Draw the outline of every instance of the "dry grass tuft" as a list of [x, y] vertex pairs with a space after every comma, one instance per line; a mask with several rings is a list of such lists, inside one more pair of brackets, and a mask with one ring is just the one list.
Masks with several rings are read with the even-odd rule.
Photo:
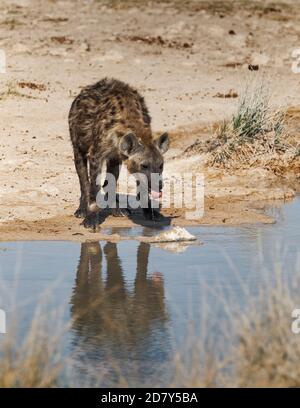
[[238, 108], [236, 113], [229, 121], [225, 121], [218, 126], [213, 139], [208, 142], [207, 149], [210, 154], [208, 158], [208, 164], [216, 167], [229, 168], [235, 168], [259, 166], [274, 170], [288, 168], [297, 157], [299, 146], [296, 139], [288, 133], [285, 119], [286, 115], [285, 111], [272, 109], [270, 105], [270, 98], [263, 85], [257, 87], [249, 87], [240, 99]]
[[30, 388], [55, 387], [59, 385], [59, 380], [63, 371], [63, 360], [61, 354], [60, 334], [56, 333], [58, 324], [56, 319], [49, 319], [49, 313], [44, 312], [43, 316], [47, 316], [47, 322], [43, 319], [41, 314], [36, 314], [27, 333], [23, 339], [18, 338], [18, 332], [11, 327], [6, 334], [2, 336], [3, 340], [0, 344], [0, 388]]
[[249, 316], [244, 315], [242, 321], [238, 323], [237, 331], [239, 336], [239, 341], [234, 351], [236, 371], [236, 385], [240, 387], [300, 387], [300, 370], [298, 362], [300, 357], [300, 349], [299, 336], [293, 333], [291, 329], [292, 319], [291, 314], [293, 309], [297, 308], [297, 295], [286, 286], [282, 284], [278, 278], [276, 286], [277, 287], [267, 290], [263, 297], [250, 312]]
[[[300, 348], [299, 335], [292, 333], [292, 311], [299, 306], [298, 291], [298, 285], [292, 286], [286, 283], [282, 274], [274, 272], [277, 277], [272, 276], [274, 283], [266, 282], [257, 295], [249, 295], [247, 306], [239, 313], [238, 304], [234, 309], [233, 313], [229, 315], [230, 319], [229, 325], [226, 330], [222, 344], [226, 346], [213, 353], [204, 339], [194, 339], [194, 348], [189, 348], [191, 357], [187, 360], [182, 356], [176, 354], [173, 386], [194, 387], [282, 387], [286, 388], [293, 387], [300, 387], [300, 370], [298, 362], [300, 357]], [[228, 341], [228, 331], [235, 335]]]
[[24, 342], [20, 349], [15, 349], [14, 344], [7, 342], [4, 348], [1, 352], [0, 383], [0, 388], [15, 388], [19, 387], [24, 388], [28, 388], [53, 387], [57, 386], [60, 369], [59, 365], [53, 365], [51, 361], [51, 351], [49, 348], [49, 339], [41, 337], [42, 338], [32, 340], [31, 335], [29, 340]]

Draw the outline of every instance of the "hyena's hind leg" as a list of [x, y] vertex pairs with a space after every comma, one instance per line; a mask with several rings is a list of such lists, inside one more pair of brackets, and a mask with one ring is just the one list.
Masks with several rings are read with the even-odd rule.
[[78, 218], [82, 218], [86, 217], [87, 213], [88, 203], [88, 199], [90, 192], [90, 185], [88, 176], [87, 163], [87, 158], [85, 154], [80, 151], [77, 147], [74, 147], [74, 157], [75, 165], [79, 180], [81, 193], [79, 206], [77, 210], [75, 211], [74, 215]]

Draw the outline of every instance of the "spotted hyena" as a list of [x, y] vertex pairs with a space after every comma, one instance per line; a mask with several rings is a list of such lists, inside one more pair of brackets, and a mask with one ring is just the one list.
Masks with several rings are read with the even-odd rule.
[[[106, 162], [107, 173], [113, 174], [117, 181], [121, 163], [125, 161], [128, 171], [132, 174], [139, 173], [144, 175], [147, 182], [144, 186], [147, 194], [151, 193], [151, 173], [162, 173], [164, 164], [163, 155], [169, 148], [169, 139], [166, 133], [154, 140], [151, 129], [151, 119], [143, 97], [136, 90], [125, 83], [114, 79], [103, 79], [95, 84], [84, 88], [72, 103], [69, 115], [69, 123], [70, 135], [73, 147], [75, 164], [80, 184], [81, 194], [79, 207], [75, 213], [75, 217], [84, 217], [83, 225], [87, 227], [95, 227], [98, 222], [99, 209], [96, 204], [96, 197], [100, 187], [97, 182], [102, 166]], [[157, 198], [161, 195], [162, 181], [152, 194]], [[149, 217], [154, 212], [149, 209], [144, 209], [145, 216]], [[119, 210], [117, 215], [125, 215]]]

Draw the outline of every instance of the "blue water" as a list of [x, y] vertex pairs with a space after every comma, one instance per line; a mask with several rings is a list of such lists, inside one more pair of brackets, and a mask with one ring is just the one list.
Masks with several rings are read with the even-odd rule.
[[[15, 324], [20, 341], [25, 337], [39, 304], [43, 316], [53, 328], [48, 336], [55, 332], [62, 321], [64, 328], [59, 338], [63, 356], [68, 357], [71, 371], [77, 385], [95, 384], [112, 385], [117, 377], [115, 366], [121, 371], [130, 385], [155, 385], [167, 380], [173, 374], [170, 363], [175, 349], [183, 348], [187, 341], [188, 327], [192, 323], [195, 336], [201, 338], [204, 322], [208, 322], [205, 333], [213, 344], [226, 339], [220, 329], [220, 321], [225, 322], [231, 307], [234, 313], [246, 307], [248, 297], [257, 293], [262, 285], [271, 284], [276, 269], [281, 269], [284, 279], [291, 281], [300, 275], [300, 198], [277, 209], [267, 208], [276, 218], [276, 224], [233, 227], [194, 227], [188, 228], [204, 245], [192, 244], [179, 253], [131, 240], [115, 244], [103, 242], [82, 244], [66, 242], [21, 242], [0, 244], [0, 307], [7, 313], [7, 331]], [[138, 226], [129, 233], [139, 235], [144, 231]], [[59, 306], [61, 314], [53, 319], [53, 313]]]

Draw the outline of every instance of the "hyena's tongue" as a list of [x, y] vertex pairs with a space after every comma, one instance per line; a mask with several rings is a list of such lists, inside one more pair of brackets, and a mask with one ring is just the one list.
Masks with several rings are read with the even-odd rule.
[[162, 197], [162, 192], [156, 192], [158, 191], [151, 190], [150, 197], [155, 200], [157, 200]]

